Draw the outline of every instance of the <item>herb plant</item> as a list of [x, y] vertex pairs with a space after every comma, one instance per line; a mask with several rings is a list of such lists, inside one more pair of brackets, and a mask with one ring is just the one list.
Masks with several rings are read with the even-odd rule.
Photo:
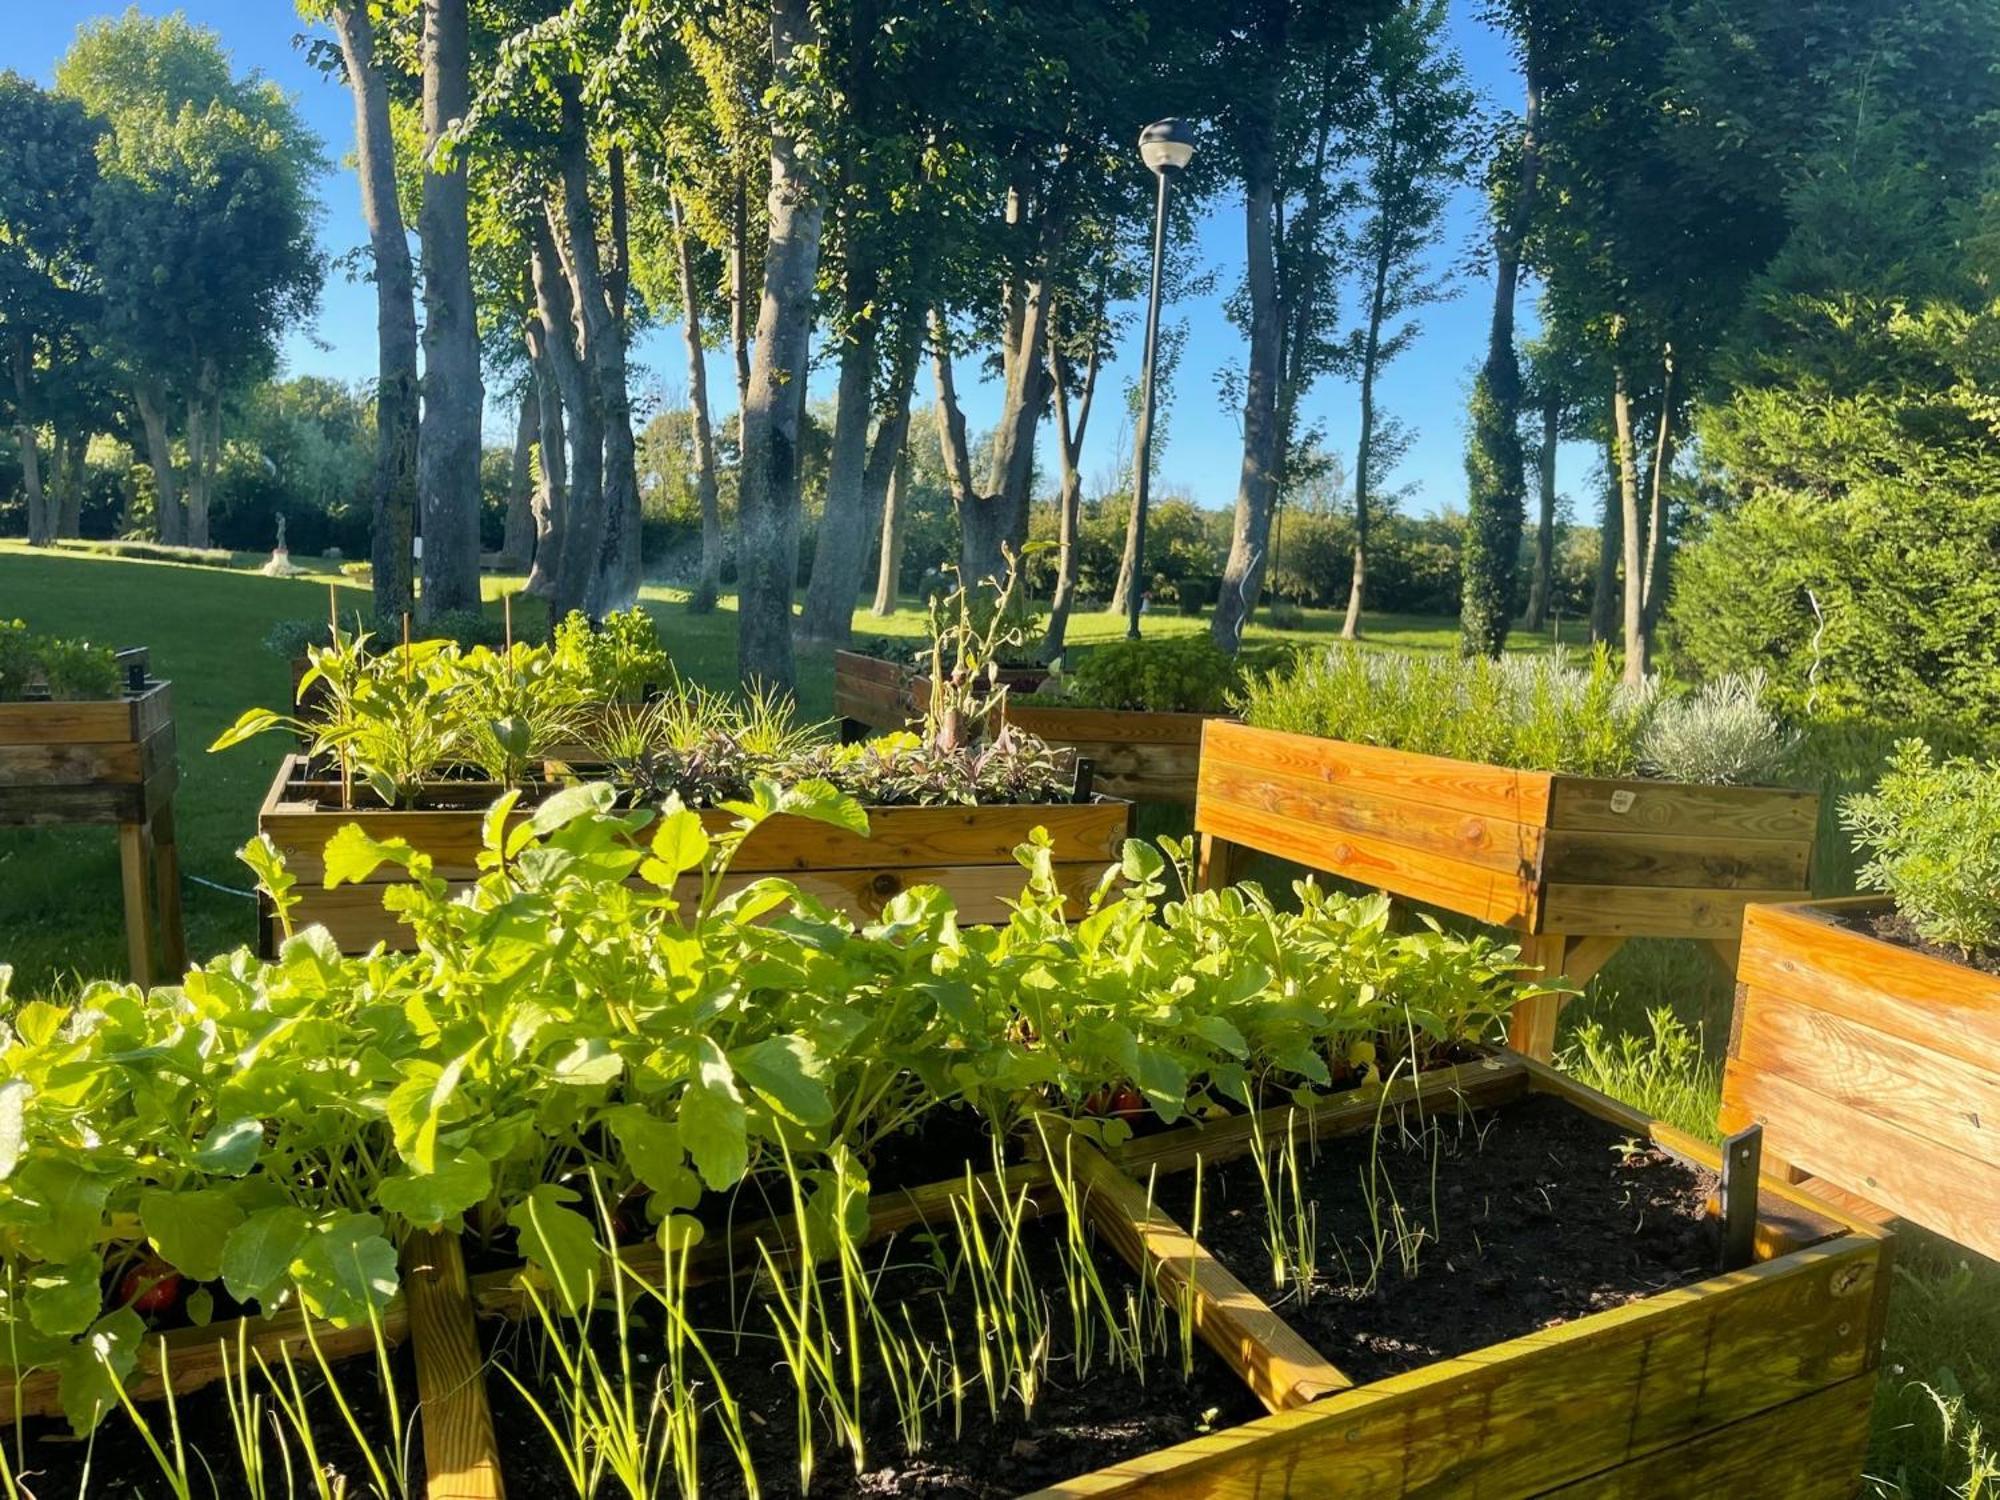
[[1867, 862], [1858, 874], [1862, 886], [1889, 894], [1897, 910], [1925, 940], [1970, 956], [1979, 953], [2000, 954], [2000, 760], [1982, 764], [1966, 756], [1940, 760], [1927, 744], [1913, 738], [1899, 743], [1874, 792], [1850, 798], [1842, 806], [1842, 819]]
[[23, 620], [0, 620], [0, 702], [44, 697], [57, 701], [104, 700], [119, 697], [120, 683], [115, 652], [82, 640], [31, 633]]
[[1058, 671], [1035, 693], [1033, 702], [1051, 705], [1116, 710], [1221, 714], [1244, 690], [1256, 667], [1276, 668], [1268, 652], [1233, 656], [1220, 650], [1207, 634], [1118, 642], [1094, 647], [1079, 655], [1074, 670]]

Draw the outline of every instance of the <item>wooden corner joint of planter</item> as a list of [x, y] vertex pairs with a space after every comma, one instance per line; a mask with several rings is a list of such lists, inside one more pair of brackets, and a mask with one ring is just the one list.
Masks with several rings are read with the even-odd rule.
[[1329, 1362], [1189, 1234], [1152, 1204], [1144, 1190], [1092, 1145], [1077, 1138], [1070, 1157], [1078, 1179], [1086, 1190], [1086, 1213], [1116, 1249], [1168, 1299], [1191, 1294], [1196, 1332], [1231, 1366], [1269, 1410], [1276, 1412], [1305, 1406], [1325, 1396], [1353, 1388], [1354, 1381]]
[[402, 1251], [402, 1279], [416, 1370], [427, 1476], [426, 1500], [501, 1500], [504, 1494], [495, 1431], [484, 1383], [484, 1361], [479, 1347], [466, 1268], [457, 1237], [439, 1230], [411, 1234]]

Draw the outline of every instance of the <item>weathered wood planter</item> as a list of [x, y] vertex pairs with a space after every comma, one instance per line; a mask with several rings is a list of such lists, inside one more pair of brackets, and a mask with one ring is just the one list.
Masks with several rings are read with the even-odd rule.
[[[923, 714], [929, 704], [930, 676], [915, 666], [858, 652], [836, 651], [834, 657], [833, 713], [851, 733], [857, 730], [889, 731], [902, 728]], [[1047, 669], [1036, 666], [1001, 667], [999, 680], [1024, 692], [1033, 692], [1048, 677]]]
[[[1214, 721], [1205, 727], [1195, 820], [1210, 881], [1226, 881], [1231, 847], [1244, 846], [1522, 934], [1526, 960], [1575, 984], [1589, 978], [1628, 937], [1690, 938], [1715, 942], [1732, 969], [1746, 905], [1807, 899], [1819, 798], [1810, 791], [1586, 777], [1511, 769]], [[1560, 998], [1551, 996], [1516, 1009], [1512, 1044], [1533, 1057], [1551, 1052]]]
[[140, 649], [118, 653], [127, 686], [121, 697], [100, 701], [31, 701], [0, 704], [0, 826], [115, 825], [119, 833], [128, 959], [133, 980], [148, 985], [155, 979], [155, 900], [162, 972], [176, 973], [186, 964], [173, 810], [177, 765], [170, 683], [149, 677], [147, 651]]
[[1724, 1094], [1724, 1125], [1764, 1124], [1767, 1152], [1811, 1180], [1814, 1191], [1842, 1190], [2000, 1260], [2000, 977], [1878, 937], [1852, 923], [1890, 909], [1876, 897], [1753, 908], [1746, 915]]
[[[1037, 826], [1048, 830], [1057, 880], [1074, 900], [1087, 895], [1107, 865], [1117, 860], [1129, 825], [1129, 803], [1101, 797], [1082, 803], [870, 808], [871, 837], [864, 838], [809, 820], [785, 817], [770, 820], [748, 836], [731, 865], [729, 887], [775, 873], [859, 920], [873, 920], [893, 896], [918, 884], [937, 884], [951, 893], [963, 922], [1003, 923], [1027, 879], [1012, 853]], [[481, 783], [441, 783], [457, 805], [428, 810], [340, 809], [324, 784], [307, 778], [302, 758], [290, 755], [280, 767], [259, 814], [259, 830], [272, 838], [299, 879], [296, 924], [323, 924], [345, 952], [363, 952], [380, 940], [395, 948], [409, 933], [382, 906], [382, 886], [397, 873], [386, 867], [374, 882], [324, 889], [324, 845], [343, 826], [356, 823], [377, 839], [402, 838], [433, 857], [436, 873], [449, 881], [469, 883], [476, 876], [482, 814], [501, 789]], [[706, 811], [703, 820], [718, 831], [731, 825], [731, 814]], [[267, 948], [273, 936], [268, 916], [263, 930]], [[696, 892], [697, 877], [688, 877], [686, 895]]]
[[1204, 726], [1222, 716], [1191, 713], [1109, 710], [1048, 706], [1009, 699], [1002, 710], [1007, 723], [1093, 763], [1095, 786], [1105, 792], [1136, 801], [1157, 801], [1191, 805], [1195, 802]]

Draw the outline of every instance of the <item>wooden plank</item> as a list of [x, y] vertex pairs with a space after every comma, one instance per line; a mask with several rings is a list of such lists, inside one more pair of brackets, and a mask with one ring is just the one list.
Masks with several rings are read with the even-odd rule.
[[105, 743], [56, 743], [25, 745], [0, 745], [0, 785], [27, 787], [132, 783], [142, 780], [142, 746], [135, 741]]
[[1573, 885], [1550, 882], [1543, 890], [1541, 912], [1544, 929], [1578, 934], [1704, 938], [1734, 937], [1741, 929], [1744, 907], [1753, 903], [1796, 902], [1801, 890], [1718, 889]]
[[125, 743], [143, 737], [134, 733], [133, 700], [119, 699], [96, 701], [0, 702], [0, 745]]
[[1552, 829], [1691, 835], [1697, 831], [1718, 838], [1766, 839], [1813, 843], [1818, 827], [1819, 795], [1815, 792], [1784, 788], [1708, 785], [1634, 779], [1597, 779], [1561, 774], [1554, 776], [1547, 823]]
[[149, 830], [145, 824], [133, 822], [119, 824], [121, 879], [129, 969], [132, 980], [143, 987], [150, 987], [153, 982], [153, 919], [151, 903], [152, 850]]
[[1876, 938], [1835, 919], [1887, 908], [1880, 898], [1868, 898], [1753, 908], [1747, 916], [1738, 978], [1751, 988], [1800, 1001], [1974, 1066], [1991, 1069], [2000, 1053], [2000, 977]]
[[1212, 801], [1206, 791], [1211, 770], [1205, 757], [1202, 770], [1203, 791], [1196, 807], [1196, 826], [1201, 833], [1361, 883], [1449, 909], [1497, 925], [1522, 928], [1532, 927], [1536, 908], [1533, 882], [1382, 840], [1329, 832], [1308, 823], [1263, 814], [1245, 806]]
[[1506, 821], [1545, 824], [1552, 777], [1543, 772], [1523, 771], [1252, 727], [1217, 719], [1204, 728], [1204, 762], [1339, 784], [1393, 798]]
[[1755, 1496], [1759, 1500], [1853, 1500], [1866, 1463], [1876, 1377], [1872, 1374], [1850, 1379], [1765, 1412], [1702, 1434], [1697, 1438], [1544, 1493], [1552, 1500], [1659, 1500], [1663, 1497]]
[[1679, 833], [1555, 830], [1548, 832], [1543, 867], [1544, 878], [1552, 883], [1649, 887], [1705, 887], [1807, 890], [1811, 850], [1811, 841], [1740, 838], [1698, 831]]
[[483, 1360], [477, 1338], [464, 1263], [456, 1236], [436, 1230], [413, 1235], [403, 1250], [403, 1285], [416, 1371], [429, 1500], [499, 1500], [504, 1495], [495, 1433], [483, 1381]]
[[2000, 1171], [1928, 1136], [1873, 1117], [1760, 1068], [1732, 1058], [1723, 1082], [1723, 1120], [1728, 1130], [1753, 1121], [1765, 1125], [1768, 1149], [1782, 1160], [1858, 1194], [1888, 1210], [1990, 1257], [2000, 1258]]
[[1103, 742], [1136, 743], [1159, 746], [1178, 745], [1200, 750], [1205, 724], [1227, 715], [1065, 707], [1018, 702], [1011, 695], [1003, 707], [1003, 720], [1017, 728], [1052, 743]]
[[1466, 1063], [1329, 1095], [1310, 1111], [1290, 1104], [1264, 1109], [1254, 1125], [1249, 1115], [1232, 1115], [1218, 1121], [1205, 1121], [1131, 1139], [1108, 1154], [1121, 1169], [1141, 1180], [1151, 1171], [1168, 1173], [1191, 1168], [1197, 1158], [1213, 1165], [1248, 1155], [1256, 1129], [1262, 1128], [1268, 1140], [1284, 1133], [1288, 1116], [1296, 1115], [1310, 1138], [1323, 1139], [1373, 1128], [1377, 1121], [1416, 1105], [1419, 1113], [1461, 1113], [1471, 1108], [1498, 1104], [1527, 1090], [1527, 1074], [1519, 1058], [1503, 1053]]
[[[1553, 1059], [1556, 1033], [1565, 994], [1545, 989], [1517, 998], [1508, 1019], [1508, 1043], [1516, 1052], [1544, 1063]], [[1569, 939], [1559, 932], [1522, 938], [1521, 963], [1529, 970], [1539, 970], [1550, 983], [1559, 983]]]
[[1088, 1143], [1073, 1137], [1072, 1161], [1078, 1181], [1087, 1189], [1086, 1210], [1102, 1236], [1174, 1306], [1182, 1295], [1193, 1295], [1196, 1331], [1245, 1381], [1270, 1410], [1280, 1411], [1309, 1403], [1354, 1384], [1150, 1200], [1143, 1189]]
[[92, 786], [0, 786], [0, 826], [109, 825], [140, 820], [145, 810], [145, 790], [142, 786], [109, 784]]
[[[312, 1342], [331, 1364], [375, 1350], [375, 1332], [367, 1322], [341, 1328], [324, 1321], [312, 1321], [309, 1344], [304, 1314], [296, 1309], [273, 1316], [238, 1319], [146, 1335], [136, 1368], [126, 1383], [134, 1402], [151, 1402], [166, 1395], [163, 1366], [177, 1396], [185, 1396], [223, 1381], [225, 1360], [232, 1369], [239, 1367], [238, 1353], [246, 1354], [253, 1366], [258, 1353], [274, 1366], [281, 1358], [313, 1362]], [[16, 1416], [60, 1417], [59, 1376], [55, 1370], [36, 1369], [17, 1380], [0, 1369], [0, 1429], [12, 1424]], [[381, 1337], [390, 1348], [400, 1344], [408, 1333], [405, 1305], [399, 1297], [380, 1314]]]
[[154, 880], [164, 972], [170, 983], [183, 974], [187, 966], [187, 958], [178, 855], [173, 806], [170, 798], [155, 810], [150, 829], [154, 856]]
[[1145, 742], [1073, 741], [1051, 741], [1081, 759], [1089, 759], [1094, 765], [1094, 787], [1102, 794], [1138, 801], [1165, 801], [1191, 805], [1197, 796], [1199, 745], [1158, 744]]
[[1183, 1500], [1265, 1500], [1272, 1496], [1411, 1497], [1477, 1496], [1492, 1500], [1538, 1495], [1703, 1438], [1705, 1434], [1871, 1374], [1872, 1302], [1883, 1274], [1881, 1242], [1872, 1238], [1846, 1238], [1551, 1328], [1111, 1466], [1038, 1493], [1042, 1500], [1141, 1494]]
[[2000, 1052], [1983, 1068], [1857, 1021], [1750, 986], [1745, 986], [1730, 1049], [1731, 1058], [1817, 1093], [1833, 1103], [1935, 1141], [2000, 1172]]

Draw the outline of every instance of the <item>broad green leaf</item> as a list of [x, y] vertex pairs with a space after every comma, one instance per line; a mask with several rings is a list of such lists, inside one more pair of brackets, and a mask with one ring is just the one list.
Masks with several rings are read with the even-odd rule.
[[685, 808], [675, 808], [662, 818], [651, 842], [652, 861], [642, 868], [645, 878], [661, 888], [670, 888], [682, 874], [700, 867], [709, 854], [711, 842], [698, 814]]
[[70, 1014], [65, 1008], [46, 1001], [32, 1000], [21, 1006], [14, 1016], [13, 1024], [16, 1035], [31, 1048], [46, 1047], [59, 1036]]
[[[871, 836], [867, 812], [861, 802], [824, 779], [812, 778], [782, 788], [767, 802], [772, 811], [805, 818], [848, 831], [864, 838]], [[759, 803], [766, 802], [766, 783], [760, 783], [757, 789]]]
[[635, 1177], [654, 1192], [661, 1206], [670, 1210], [691, 1209], [700, 1201], [701, 1184], [695, 1173], [686, 1166], [686, 1155], [676, 1126], [653, 1116], [637, 1106], [623, 1106], [607, 1114], [606, 1121]]
[[601, 1255], [591, 1221], [564, 1204], [576, 1194], [550, 1184], [540, 1184], [509, 1211], [508, 1223], [517, 1230], [521, 1252], [549, 1278], [561, 1310], [574, 1317], [594, 1300]]
[[623, 1061], [604, 1039], [598, 1038], [578, 1039], [573, 1047], [555, 1062], [553, 1072], [558, 1082], [575, 1086], [603, 1085], [616, 1081], [623, 1069]]
[[52, 1262], [71, 1262], [94, 1249], [110, 1184], [67, 1160], [38, 1156], [20, 1166], [10, 1182], [22, 1241], [37, 1259]]
[[436, 1140], [443, 1110], [454, 1092], [467, 1059], [461, 1055], [442, 1067], [418, 1058], [407, 1065], [408, 1076], [388, 1096], [387, 1110], [398, 1150], [420, 1173], [436, 1170]]
[[118, 1390], [136, 1368], [145, 1326], [141, 1317], [130, 1308], [120, 1309], [101, 1318], [64, 1357], [59, 1374], [59, 1401], [75, 1435], [86, 1436], [107, 1413], [119, 1405]]
[[370, 1308], [384, 1308], [398, 1291], [397, 1256], [378, 1216], [347, 1215], [311, 1234], [290, 1269], [309, 1312], [345, 1325], [366, 1319]]
[[492, 1190], [492, 1171], [486, 1158], [476, 1151], [468, 1149], [440, 1157], [433, 1172], [422, 1174], [407, 1172], [382, 1180], [375, 1195], [380, 1206], [420, 1228], [438, 1227], [483, 1201]]
[[255, 1163], [263, 1145], [264, 1131], [262, 1121], [252, 1116], [219, 1123], [210, 1130], [195, 1153], [194, 1162], [205, 1171], [238, 1178], [248, 1172]]
[[369, 835], [357, 824], [346, 824], [339, 828], [323, 847], [323, 884], [329, 891], [345, 883], [366, 881], [384, 861], [407, 866], [411, 851], [409, 843], [402, 839], [378, 840]]
[[5, 1182], [12, 1174], [23, 1152], [25, 1105], [33, 1089], [25, 1080], [12, 1079], [0, 1085], [0, 1182]]
[[63, 1265], [37, 1264], [29, 1269], [23, 1298], [31, 1324], [42, 1333], [54, 1336], [70, 1337], [88, 1330], [101, 1311], [104, 1298], [102, 1289], [103, 1261], [93, 1252]]
[[148, 1190], [140, 1194], [140, 1218], [149, 1240], [164, 1260], [194, 1281], [210, 1281], [221, 1275], [224, 1247], [231, 1234], [245, 1221], [242, 1211], [228, 1192], [217, 1188], [191, 1191]]
[[208, 747], [211, 754], [234, 746], [280, 725], [283, 717], [268, 708], [249, 708]]
[[289, 1275], [291, 1265], [302, 1252], [311, 1233], [311, 1224], [302, 1211], [288, 1204], [275, 1206], [253, 1213], [229, 1235], [222, 1254], [222, 1279], [231, 1296], [241, 1302], [265, 1302]]
[[780, 1114], [798, 1124], [810, 1126], [824, 1124], [833, 1118], [832, 1102], [813, 1075], [820, 1070], [809, 1041], [796, 1035], [772, 1036], [729, 1054], [735, 1072]]
[[588, 783], [565, 788], [539, 804], [529, 822], [537, 835], [546, 835], [580, 818], [610, 811], [615, 802], [616, 791], [607, 783]]
[[740, 1182], [748, 1165], [747, 1113], [727, 1060], [713, 1042], [704, 1042], [705, 1051], [696, 1076], [686, 1087], [679, 1103], [678, 1124], [680, 1138], [706, 1185], [718, 1192]]
[[482, 847], [489, 852], [505, 853], [507, 822], [518, 802], [520, 793], [518, 789], [509, 789], [490, 806], [481, 819]]

